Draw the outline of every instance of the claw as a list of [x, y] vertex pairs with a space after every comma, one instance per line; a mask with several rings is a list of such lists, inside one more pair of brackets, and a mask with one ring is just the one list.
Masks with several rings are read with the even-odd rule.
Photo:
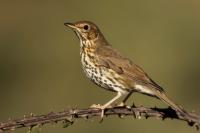
[[94, 108], [101, 109], [101, 105], [99, 104], [94, 104], [89, 107], [91, 108], [93, 108], [96, 109]]
[[100, 121], [101, 123], [104, 116], [104, 110], [109, 107], [111, 106], [111, 104], [122, 96], [122, 93], [120, 92], [118, 92], [116, 96], [108, 102], [106, 104], [102, 105], [98, 104], [99, 105], [92, 105], [91, 108], [97, 108], [102, 110], [101, 115], [101, 121]]
[[136, 107], [134, 101], [132, 104], [132, 107]]
[[99, 104], [94, 104], [90, 106], [90, 108], [99, 109], [101, 109], [101, 113], [100, 118], [101, 116], [100, 124], [103, 120], [105, 107]]
[[117, 104], [117, 107], [125, 107], [127, 105], [123, 102], [119, 103], [121, 104]]

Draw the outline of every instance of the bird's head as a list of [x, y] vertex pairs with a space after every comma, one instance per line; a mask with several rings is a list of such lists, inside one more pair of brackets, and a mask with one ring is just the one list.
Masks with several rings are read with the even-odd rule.
[[79, 22], [71, 23], [64, 23], [64, 25], [69, 27], [73, 30], [74, 30], [77, 35], [78, 36], [80, 40], [96, 40], [98, 37], [100, 33], [99, 29], [98, 28], [94, 23], [87, 21], [77, 21]]

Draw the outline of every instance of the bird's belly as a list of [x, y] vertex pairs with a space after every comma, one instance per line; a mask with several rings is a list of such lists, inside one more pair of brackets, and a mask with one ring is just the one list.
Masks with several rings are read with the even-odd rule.
[[97, 85], [108, 90], [117, 92], [126, 93], [128, 92], [126, 87], [124, 85], [119, 79], [119, 75], [117, 74], [112, 70], [101, 66], [95, 65], [94, 60], [90, 59], [92, 58], [88, 56], [85, 54], [81, 54], [81, 59], [82, 67], [87, 77], [93, 82]]
[[101, 67], [101, 68], [92, 67], [88, 68], [87, 67], [83, 68], [83, 69], [87, 77], [92, 81], [99, 86], [111, 91], [119, 92], [123, 93], [127, 93], [127, 88], [121, 83], [117, 80], [117, 75], [115, 75], [111, 74], [110, 69], [105, 68]]

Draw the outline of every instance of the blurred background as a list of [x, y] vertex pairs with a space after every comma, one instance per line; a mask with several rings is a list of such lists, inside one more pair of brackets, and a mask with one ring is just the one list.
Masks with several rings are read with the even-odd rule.
[[[93, 104], [98, 103], [103, 104], [112, 98], [116, 94], [104, 90], [91, 83], [85, 76], [82, 71], [80, 63], [79, 50], [79, 42], [74, 33], [63, 25], [64, 21], [73, 22], [80, 20], [90, 20], [97, 24], [108, 40], [114, 47], [118, 49], [128, 57], [133, 59], [135, 63], [141, 66], [149, 75], [167, 91], [169, 96], [175, 101], [189, 111], [195, 110], [200, 113], [200, 26], [200, 2], [196, 0], [170, 0], [166, 1], [154, 0], [123, 0], [123, 2], [112, 0], [109, 1], [105, 0], [98, 1], [86, 0], [62, 0], [58, 1], [48, 0], [20, 0], [16, 1], [1, 1], [0, 4], [0, 102], [0, 121], [8, 120], [8, 118], [18, 118], [33, 113], [38, 115], [47, 113], [51, 111], [60, 111], [71, 107], [86, 108]], [[196, 133], [195, 129], [191, 128], [185, 123], [180, 121], [168, 119], [164, 121], [153, 119], [143, 120], [136, 120], [131, 117], [120, 119], [116, 117], [110, 117], [105, 119], [100, 125], [98, 117], [92, 121], [78, 120], [74, 125], [63, 129], [61, 124], [51, 125], [46, 125], [42, 127], [42, 132], [46, 132], [51, 133], [55, 132], [64, 133], [64, 132], [89, 133], [113, 132], [118, 133], [124, 132], [128, 133], [137, 132], [137, 133], [158, 132], [166, 133], [171, 132], [192, 133]], [[134, 101], [136, 105], [166, 107], [166, 105], [155, 99], [135, 93], [129, 101], [129, 105]], [[27, 128], [13, 131], [17, 133], [22, 133], [27, 132]]]

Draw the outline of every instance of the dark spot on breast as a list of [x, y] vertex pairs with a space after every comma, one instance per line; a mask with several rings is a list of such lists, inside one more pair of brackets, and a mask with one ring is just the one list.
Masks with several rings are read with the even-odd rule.
[[107, 84], [111, 87], [112, 87], [113, 84]]
[[95, 69], [95, 74], [98, 74], [97, 69]]
[[102, 84], [102, 81], [99, 81], [99, 84]]
[[106, 78], [109, 80], [114, 84], [116, 84], [116, 83], [112, 78], [108, 77]]
[[89, 54], [88, 53], [88, 57], [91, 59], [94, 59], [94, 56], [93, 56]]
[[115, 87], [119, 87], [119, 86], [115, 84], [116, 85], [112, 85]]
[[85, 61], [85, 64], [88, 65], [88, 63], [89, 62]]
[[103, 76], [102, 71], [102, 69], [99, 69], [100, 75]]

